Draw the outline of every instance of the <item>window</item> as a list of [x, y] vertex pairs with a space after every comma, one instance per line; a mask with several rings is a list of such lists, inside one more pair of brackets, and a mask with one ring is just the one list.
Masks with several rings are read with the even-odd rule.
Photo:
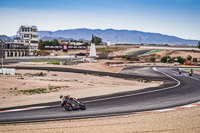
[[39, 36], [37, 35], [32, 35], [33, 38], [37, 38]]
[[29, 38], [29, 34], [24, 34], [24, 38]]
[[31, 43], [38, 43], [38, 41], [31, 41]]

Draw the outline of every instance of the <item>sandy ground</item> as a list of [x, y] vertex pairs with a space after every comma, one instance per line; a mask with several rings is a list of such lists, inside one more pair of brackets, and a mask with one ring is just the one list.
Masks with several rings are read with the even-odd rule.
[[186, 58], [187, 58], [188, 55], [190, 55], [194, 58], [198, 58], [196, 59], [200, 60], [200, 52], [184, 51], [177, 51], [169, 55], [172, 57], [175, 57], [180, 56]]
[[21, 124], [8, 124], [0, 125], [0, 132], [5, 133], [19, 133], [17, 132], [24, 133], [30, 133], [34, 132], [41, 133], [59, 133], [63, 132], [72, 133], [82, 132], [89, 133], [142, 133], [200, 133], [200, 106], [196, 107], [167, 112], [153, 113], [149, 113], [135, 114], [119, 116], [108, 117], [96, 118], [83, 119], [73, 120], [68, 120], [48, 122], [27, 123]]
[[[150, 87], [158, 86], [163, 83], [159, 82], [143, 83], [135, 80], [131, 80], [116, 78], [105, 76], [82, 74], [58, 72], [31, 70], [16, 70], [17, 75], [13, 76], [9, 75], [0, 75], [0, 85], [1, 83], [0, 90], [1, 90], [0, 97], [1, 108], [15, 106], [32, 104], [49, 102], [58, 101], [60, 94], [66, 95], [70, 95], [77, 98], [81, 98], [86, 97], [103, 95], [121, 92], [142, 89]], [[41, 88], [45, 88], [48, 90], [49, 86], [59, 87], [59, 89], [54, 92], [50, 92], [39, 94], [23, 94], [20, 90], [27, 90]], [[42, 72], [48, 75], [44, 76], [34, 76], [26, 75], [27, 73], [32, 74], [39, 73], [41, 72]], [[15, 101], [13, 104], [7, 101], [11, 99]]]
[[156, 59], [156, 61], [160, 61], [161, 58], [165, 56], [175, 57], [180, 56], [186, 59], [187, 59], [188, 55], [190, 55], [194, 58], [198, 58], [196, 59], [200, 60], [200, 51], [181, 51], [169, 50], [165, 50], [163, 51], [151, 53], [148, 55], [155, 55]]
[[104, 63], [112, 61], [110, 60], [98, 60], [98, 63], [80, 63], [77, 65], [56, 65], [48, 64], [45, 62], [23, 62], [11, 64], [7, 65], [10, 66], [23, 66], [27, 67], [30, 66], [30, 67], [34, 66], [49, 67], [57, 67], [70, 68], [79, 69], [90, 70], [99, 71], [108, 72], [119, 73], [121, 69], [125, 68], [123, 67], [110, 67]]

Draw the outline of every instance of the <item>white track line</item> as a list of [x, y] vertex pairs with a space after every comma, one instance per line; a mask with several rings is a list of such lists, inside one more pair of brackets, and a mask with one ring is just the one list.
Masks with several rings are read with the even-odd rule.
[[177, 85], [169, 87], [156, 90], [149, 91], [132, 94], [129, 94], [121, 96], [118, 96], [106, 98], [98, 99], [94, 100], [84, 101], [86, 103], [94, 102], [95, 101], [99, 101], [113, 99], [126, 97], [139, 95], [144, 94], [155, 92], [166, 90], [174, 88], [179, 86], [180, 85], [180, 81], [169, 75], [161, 71], [160, 71], [155, 67], [152, 68], [154, 69], [152, 70], [157, 71], [173, 79], [178, 82]]

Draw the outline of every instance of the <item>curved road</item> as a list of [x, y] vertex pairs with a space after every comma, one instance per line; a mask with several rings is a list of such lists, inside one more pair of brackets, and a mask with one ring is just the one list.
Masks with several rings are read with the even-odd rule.
[[[104, 96], [84, 98], [78, 100], [85, 102], [88, 110], [82, 111], [83, 110], [73, 111], [68, 112], [63, 110], [59, 107], [60, 102], [48, 103], [40, 104], [36, 105], [24, 106], [12, 108], [0, 109], [0, 123], [8, 123], [31, 122], [37, 121], [58, 120], [71, 119], [82, 118], [95, 117], [117, 115], [133, 113], [154, 110], [170, 108], [184, 105], [200, 101], [200, 76], [195, 74], [190, 78], [187, 73], [183, 72], [180, 76], [177, 68], [161, 67], [133, 67], [127, 68], [122, 70], [120, 74], [103, 72], [82, 70], [64, 68], [32, 67], [18, 67], [15, 69], [28, 69], [47, 70], [56, 71], [71, 72], [82, 73], [97, 74], [107, 76], [117, 77], [122, 78], [140, 78], [148, 80], [155, 80], [164, 81], [164, 84], [158, 87], [149, 88], [141, 90], [119, 93]], [[31, 107], [29, 106], [41, 108], [32, 110], [20, 111], [15, 109]], [[2, 112], [6, 110], [14, 110], [14, 112]]]

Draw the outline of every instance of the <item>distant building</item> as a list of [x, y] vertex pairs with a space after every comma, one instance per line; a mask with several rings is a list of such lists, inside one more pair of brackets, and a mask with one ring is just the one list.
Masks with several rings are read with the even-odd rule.
[[29, 53], [27, 54], [32, 56], [33, 54], [34, 56], [34, 51], [37, 51], [38, 49], [38, 34], [37, 32], [38, 30], [36, 26], [21, 26], [17, 33], [19, 35], [18, 38], [14, 39], [14, 42], [18, 41], [22, 41], [20, 42], [24, 43], [25, 46], [28, 46]]
[[32, 56], [36, 55], [38, 48], [38, 35], [37, 31], [38, 31], [36, 26], [21, 26], [17, 33], [18, 34], [14, 37], [14, 41], [12, 42], [5, 42], [4, 45], [4, 56], [5, 58], [10, 57], [17, 57], [28, 56]]
[[29, 50], [28, 46], [25, 46], [24, 43], [18, 42], [5, 42], [5, 53], [4, 51], [5, 55], [5, 58], [10, 57], [17, 57], [28, 56], [29, 54]]
[[110, 40], [107, 40], [107, 46], [111, 46], [115, 44], [112, 44]]
[[61, 45], [82, 45], [86, 43], [90, 43], [89, 42], [77, 41], [70, 41], [62, 40], [58, 40]]

